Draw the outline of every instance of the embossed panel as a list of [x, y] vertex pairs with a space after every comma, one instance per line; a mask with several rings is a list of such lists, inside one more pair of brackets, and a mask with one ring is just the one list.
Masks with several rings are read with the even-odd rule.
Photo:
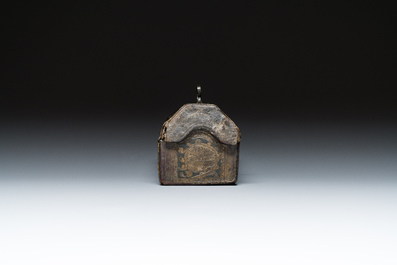
[[159, 142], [159, 162], [160, 182], [165, 185], [184, 184], [231, 184], [237, 182], [238, 158], [238, 145], [226, 145], [222, 143], [208, 131], [202, 130], [195, 130], [188, 135], [184, 140], [178, 143]]
[[190, 136], [178, 145], [178, 178], [199, 178], [208, 177], [219, 178], [221, 174], [220, 169], [223, 158], [222, 146], [209, 134], [202, 131], [199, 131]]

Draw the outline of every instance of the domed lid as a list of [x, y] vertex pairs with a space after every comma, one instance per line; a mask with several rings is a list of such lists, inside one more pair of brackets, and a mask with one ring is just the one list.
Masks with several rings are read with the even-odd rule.
[[239, 128], [235, 124], [219, 107], [213, 104], [209, 104], [201, 103], [201, 89], [198, 88], [198, 103], [192, 103], [183, 105], [174, 115], [163, 124], [159, 140], [163, 140], [167, 142], [180, 142], [190, 134], [193, 130], [202, 129], [208, 131], [222, 143], [230, 145], [235, 145], [240, 142], [241, 136]]

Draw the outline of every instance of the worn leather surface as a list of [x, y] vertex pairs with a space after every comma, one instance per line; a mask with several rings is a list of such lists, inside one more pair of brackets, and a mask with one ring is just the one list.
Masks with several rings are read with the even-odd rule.
[[239, 143], [241, 138], [240, 131], [233, 121], [222, 112], [219, 107], [213, 104], [195, 103], [183, 105], [171, 118], [164, 123], [161, 131], [160, 140], [176, 143], [181, 141], [187, 137], [191, 131], [198, 129], [206, 130], [218, 139], [222, 143], [229, 145], [235, 145]]

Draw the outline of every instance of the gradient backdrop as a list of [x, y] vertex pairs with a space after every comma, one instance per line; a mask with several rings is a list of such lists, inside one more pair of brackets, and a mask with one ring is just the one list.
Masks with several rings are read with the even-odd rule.
[[[29, 3], [10, 3], [1, 8], [2, 70], [0, 104], [0, 264], [112, 264], [397, 264], [397, 118], [396, 97], [392, 94], [396, 88], [396, 9], [377, 1], [356, 3], [338, 2], [265, 3], [238, 1], [120, 3], [79, 2], [49, 3], [36, 1]], [[202, 85], [204, 102], [217, 104], [240, 127], [242, 134], [239, 183], [232, 186], [159, 186], [157, 172], [157, 139], [162, 123], [181, 106], [196, 99], [195, 86]]]

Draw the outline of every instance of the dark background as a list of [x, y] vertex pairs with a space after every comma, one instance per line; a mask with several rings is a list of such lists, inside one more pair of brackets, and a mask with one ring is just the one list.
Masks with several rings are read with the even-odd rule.
[[3, 117], [11, 118], [30, 117], [123, 117], [127, 118], [161, 116], [164, 120], [186, 102], [195, 102], [195, 85], [200, 84], [203, 89], [203, 101], [217, 104], [230, 116], [239, 120], [248, 118], [326, 119], [394, 119], [396, 114], [395, 100], [392, 96], [396, 86], [396, 46], [393, 40], [396, 34], [395, 11], [391, 6], [374, 1], [351, 4], [344, 2], [265, 3], [242, 1], [189, 1], [184, 3], [150, 2], [137, 4], [133, 1], [122, 3], [75, 2], [49, 3], [37, 1], [29, 3], [12, 3], [2, 8], [2, 19], [3, 67], [1, 101], [0, 109]]

